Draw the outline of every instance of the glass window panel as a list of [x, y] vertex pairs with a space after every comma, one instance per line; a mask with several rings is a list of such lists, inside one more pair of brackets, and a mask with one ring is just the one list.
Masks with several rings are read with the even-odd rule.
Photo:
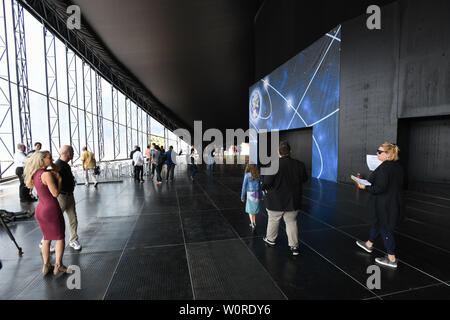
[[[50, 150], [50, 143], [48, 122], [47, 101], [46, 97], [34, 92], [29, 92], [30, 104], [30, 114], [31, 122], [32, 140], [33, 144], [36, 142], [42, 142], [42, 150]], [[56, 157], [58, 155], [55, 149], [52, 156]], [[19, 125], [19, 122], [16, 123]]]
[[103, 124], [104, 126], [104, 149], [105, 155], [103, 160], [113, 160], [114, 157], [113, 152], [113, 130], [112, 121], [104, 120]]
[[57, 73], [58, 95], [58, 99], [62, 102], [67, 103], [67, 77], [66, 54], [66, 48], [64, 44], [56, 37], [56, 55]]
[[133, 129], [137, 129], [137, 108], [136, 103], [135, 105], [132, 101], [131, 103], [131, 107], [132, 119], [132, 127]]
[[154, 135], [159, 136], [164, 138], [164, 126], [157, 121], [152, 117], [151, 118], [151, 128], [150, 130], [152, 135]]
[[112, 88], [111, 84], [102, 78], [102, 96], [103, 112], [103, 116], [104, 118], [112, 121]]
[[[16, 71], [15, 53], [14, 35], [14, 31], [12, 13], [12, 5], [11, 1], [4, 1], [5, 5], [5, 11], [4, 15], [6, 18], [7, 27], [8, 49], [9, 56], [10, 74], [10, 80], [13, 82], [17, 82]], [[5, 75], [7, 75], [6, 72]]]
[[125, 96], [121, 93], [119, 91], [119, 123], [123, 125], [126, 125], [125, 119], [126, 121], [125, 110]]
[[[27, 57], [28, 85], [29, 88], [44, 94], [47, 92], [46, 85], [45, 58], [44, 37], [42, 24], [38, 21], [30, 14], [24, 10], [25, 34]], [[10, 52], [13, 57], [15, 55], [14, 50]], [[14, 42], [14, 38], [10, 38], [7, 40]], [[53, 51], [49, 54], [53, 55]]]
[[127, 158], [128, 150], [127, 152], [126, 137], [126, 130], [125, 126], [119, 125], [120, 144], [120, 150], [119, 159], [123, 159]]
[[68, 105], [60, 102], [59, 105], [59, 112], [60, 118], [59, 116], [60, 128], [60, 135], [61, 145], [70, 145], [70, 137], [69, 118], [69, 114]]

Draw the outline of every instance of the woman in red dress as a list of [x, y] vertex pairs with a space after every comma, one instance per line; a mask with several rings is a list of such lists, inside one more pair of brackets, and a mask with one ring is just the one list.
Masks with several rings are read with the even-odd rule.
[[[55, 252], [56, 254], [56, 261], [53, 272], [55, 275], [66, 272], [67, 268], [62, 263], [62, 258], [64, 253], [65, 243], [65, 224], [63, 215], [57, 199], [61, 188], [61, 177], [57, 171], [57, 167], [53, 163], [52, 155], [47, 151], [37, 151], [27, 159], [24, 172], [26, 185], [30, 188], [35, 188], [40, 198], [35, 211], [35, 215], [43, 234], [44, 238], [41, 250], [44, 264], [42, 272], [45, 276], [49, 272], [52, 266], [50, 263], [50, 244], [52, 240], [56, 240]], [[47, 171], [48, 166], [53, 168]]]

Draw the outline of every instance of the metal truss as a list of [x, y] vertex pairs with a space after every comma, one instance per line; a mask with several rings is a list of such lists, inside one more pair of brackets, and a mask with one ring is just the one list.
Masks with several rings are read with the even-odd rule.
[[59, 149], [61, 144], [60, 137], [59, 110], [58, 94], [57, 75], [56, 49], [55, 36], [44, 27], [43, 27], [45, 59], [46, 86], [47, 94], [48, 125], [50, 144], [50, 152], [52, 155], [55, 150], [59, 154]]
[[16, 0], [12, 0], [12, 9], [14, 30], [15, 50], [16, 69], [17, 81], [19, 114], [20, 132], [21, 142], [25, 144], [27, 150], [32, 150], [32, 145], [31, 120], [30, 113], [29, 93], [28, 84], [28, 76], [26, 50], [24, 16], [24, 12], [23, 8]]
[[112, 109], [113, 131], [113, 137], [114, 159], [117, 159], [120, 153], [120, 139], [119, 130], [120, 132], [119, 125], [119, 108], [118, 95], [118, 91], [113, 85], [111, 86], [112, 90]]
[[142, 122], [142, 109], [138, 108], [137, 109], [137, 127], [136, 125], [137, 131], [137, 145], [141, 146], [142, 142], [142, 127], [143, 123]]
[[126, 115], [126, 134], [127, 148], [127, 152], [133, 149], [132, 140], [132, 117], [131, 104], [131, 100], [127, 97], [125, 101]]
[[151, 138], [150, 133], [151, 125], [150, 120], [151, 122], [151, 117], [147, 112], [146, 114], [146, 126], [147, 128], [146, 133], [146, 137], [147, 145], [151, 145]]
[[79, 120], [78, 97], [77, 74], [76, 54], [72, 51], [66, 46], [66, 68], [68, 100], [70, 143], [73, 148], [74, 152], [74, 156], [72, 162], [77, 161], [80, 157], [81, 153]]
[[[12, 106], [9, 61], [7, 33], [7, 27], [5, 13], [5, 0], [3, 0], [2, 3], [0, 15], [0, 23], [2, 19], [4, 24], [0, 24], [0, 77], [8, 81], [7, 84], [0, 83], [0, 150], [4, 148], [7, 151], [8, 159], [1, 159], [2, 162], [6, 162], [6, 165], [0, 165], [0, 178], [3, 178], [3, 173], [7, 171], [13, 164], [14, 153], [15, 147]], [[8, 87], [5, 93], [4, 87], [8, 86]]]
[[82, 62], [83, 82], [83, 94], [84, 104], [85, 126], [85, 145], [89, 151], [93, 152], [95, 151], [94, 138], [94, 128], [92, 94], [92, 80], [91, 67], [84, 61]]
[[99, 160], [102, 160], [104, 157], [104, 143], [103, 112], [102, 97], [102, 93], [101, 76], [97, 73], [99, 72], [95, 72], [96, 95], [96, 100], [97, 106], [96, 104], [97, 112], [97, 124], [98, 136]]

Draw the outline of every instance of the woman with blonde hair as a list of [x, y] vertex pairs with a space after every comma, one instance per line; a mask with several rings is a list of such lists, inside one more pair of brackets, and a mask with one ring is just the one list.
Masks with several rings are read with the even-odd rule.
[[[53, 163], [53, 159], [48, 151], [36, 151], [26, 160], [25, 173], [25, 182], [28, 188], [35, 188], [39, 196], [39, 201], [35, 211], [35, 215], [43, 234], [44, 238], [41, 249], [44, 265], [42, 271], [44, 275], [48, 274], [52, 266], [49, 261], [50, 251], [50, 244], [52, 240], [56, 240], [55, 252], [56, 254], [56, 261], [53, 271], [55, 275], [66, 272], [67, 268], [62, 264], [62, 260], [65, 244], [65, 224], [63, 215], [59, 204], [57, 198], [61, 189], [62, 180], [57, 168]], [[46, 169], [49, 167], [53, 168], [50, 170]]]
[[403, 183], [404, 175], [403, 170], [399, 163], [399, 147], [393, 144], [385, 142], [377, 149], [378, 158], [382, 163], [371, 175], [368, 180], [371, 184], [371, 186], [362, 185], [358, 183], [358, 187], [369, 192], [371, 196], [368, 205], [368, 210], [370, 219], [371, 227], [369, 239], [367, 242], [359, 241], [356, 242], [358, 246], [370, 254], [373, 250], [373, 245], [376, 239], [381, 235], [383, 239], [385, 248], [387, 252], [387, 256], [382, 258], [376, 258], [375, 261], [382, 265], [393, 268], [397, 268], [398, 261], [395, 255], [395, 251], [394, 228], [400, 223], [404, 216]]
[[241, 201], [245, 203], [245, 197], [247, 196], [245, 211], [249, 214], [250, 222], [251, 222], [250, 226], [253, 232], [255, 231], [256, 225], [256, 216], [260, 211], [260, 202], [262, 198], [262, 188], [261, 190], [262, 180], [261, 182], [259, 171], [255, 164], [247, 164], [245, 171], [244, 181], [243, 182], [241, 194]]

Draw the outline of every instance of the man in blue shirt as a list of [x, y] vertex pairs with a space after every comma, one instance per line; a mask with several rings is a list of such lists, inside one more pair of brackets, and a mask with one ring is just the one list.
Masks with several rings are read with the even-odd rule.
[[172, 156], [174, 156], [175, 158], [176, 154], [174, 153], [173, 152], [173, 146], [170, 146], [168, 151], [166, 153], [166, 160], [167, 170], [166, 181], [169, 181], [169, 178], [172, 182], [173, 180], [173, 179], [175, 164], [172, 160]]

